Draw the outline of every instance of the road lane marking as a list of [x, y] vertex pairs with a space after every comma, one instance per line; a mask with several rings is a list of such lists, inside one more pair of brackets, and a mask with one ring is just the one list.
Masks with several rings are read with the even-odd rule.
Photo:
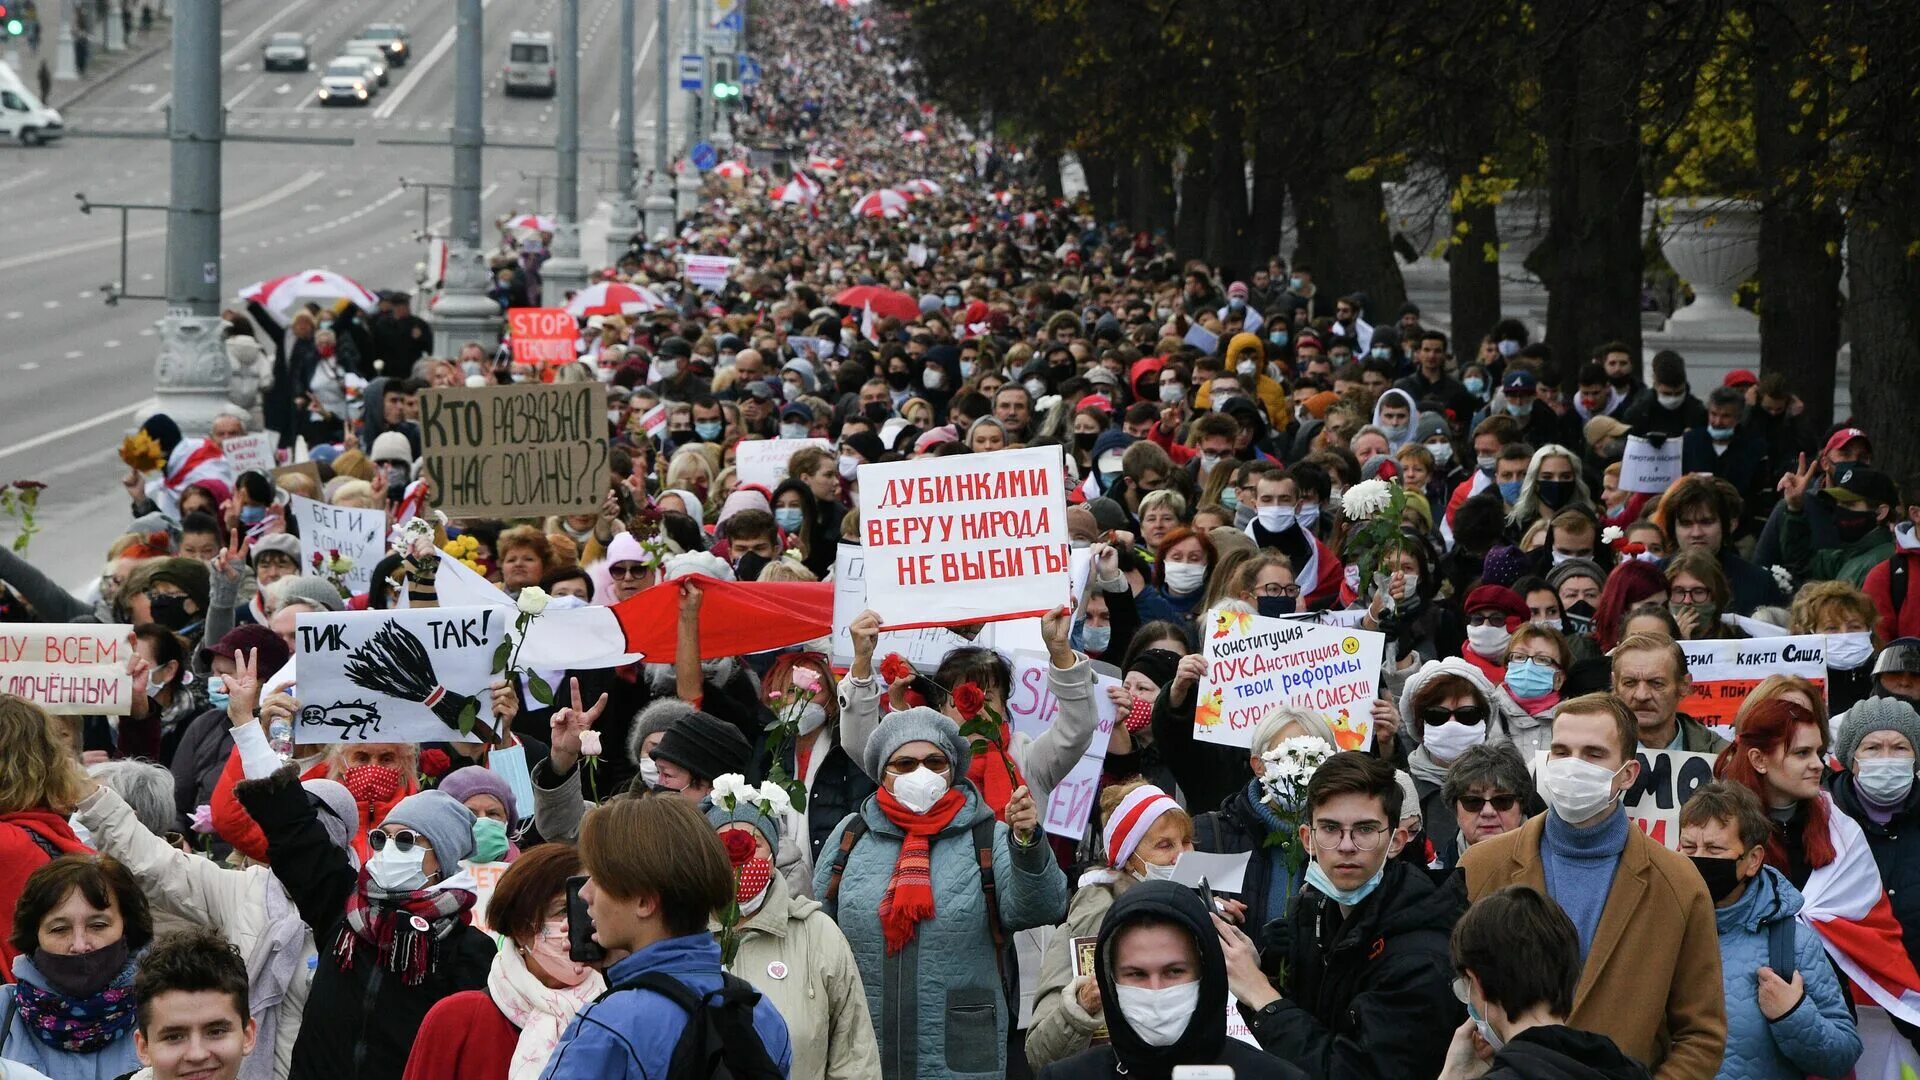
[[[43, 263], [47, 260], [117, 246], [122, 238], [116, 234], [0, 260], [0, 271]], [[318, 170], [305, 173], [294, 180], [245, 203], [224, 210], [220, 216], [223, 222], [268, 206], [296, 194], [324, 178], [327, 174]], [[131, 242], [166, 236], [165, 225], [128, 233], [126, 239]], [[57, 306], [58, 301], [48, 301], [47, 306]]]
[[[451, 50], [455, 42], [457, 31], [457, 21], [426, 54], [410, 62], [408, 76], [389, 92], [385, 101], [374, 109], [374, 119], [386, 119], [392, 117], [396, 109], [424, 78], [430, 69]], [[492, 0], [481, 0], [483, 11]]]
[[151, 398], [32, 438], [0, 450], [0, 460], [17, 455], [134, 414], [144, 410], [157, 407], [159, 403], [156, 398]]

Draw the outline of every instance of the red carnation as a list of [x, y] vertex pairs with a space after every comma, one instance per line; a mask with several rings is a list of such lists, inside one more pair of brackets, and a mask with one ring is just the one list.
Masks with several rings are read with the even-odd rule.
[[968, 682], [955, 688], [952, 699], [955, 710], [966, 720], [970, 720], [979, 715], [985, 705], [985, 696], [983, 691], [976, 683]]
[[437, 779], [441, 778], [450, 770], [451, 762], [448, 754], [444, 751], [437, 749], [426, 749], [420, 755], [419, 762], [420, 770], [424, 775]]
[[730, 863], [734, 868], [743, 867], [754, 858], [756, 851], [756, 844], [753, 838], [745, 829], [731, 829], [720, 834]]
[[899, 653], [890, 653], [883, 659], [880, 669], [881, 675], [888, 683], [892, 683], [915, 674], [912, 667]]

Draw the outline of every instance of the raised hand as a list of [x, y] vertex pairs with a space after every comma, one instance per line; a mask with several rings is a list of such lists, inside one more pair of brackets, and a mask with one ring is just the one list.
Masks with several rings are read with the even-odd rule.
[[1803, 452], [1798, 459], [1798, 467], [1784, 474], [1777, 485], [1777, 489], [1782, 495], [1789, 509], [1796, 512], [1802, 509], [1806, 495], [1812, 480], [1818, 474], [1819, 464], [1818, 459], [1810, 463]]
[[569, 678], [571, 706], [557, 709], [551, 717], [549, 758], [556, 773], [563, 774], [570, 771], [580, 758], [580, 734], [594, 726], [607, 704], [608, 698], [604, 692], [591, 708], [584, 708], [578, 678]]
[[258, 649], [249, 649], [242, 653], [236, 651], [236, 669], [234, 673], [223, 677], [229, 698], [228, 714], [231, 726], [240, 727], [253, 721], [260, 703], [261, 689], [261, 679], [258, 669]]
[[1038, 827], [1039, 817], [1036, 803], [1027, 787], [1023, 785], [1013, 792], [1005, 808], [1005, 821], [1017, 840], [1024, 844], [1030, 841]]

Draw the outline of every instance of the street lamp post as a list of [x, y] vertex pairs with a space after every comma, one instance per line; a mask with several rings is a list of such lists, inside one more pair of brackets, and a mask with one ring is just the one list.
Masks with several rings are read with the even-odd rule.
[[457, 0], [456, 29], [456, 87], [454, 127], [452, 132], [453, 177], [446, 275], [441, 294], [432, 312], [439, 355], [455, 355], [467, 342], [477, 342], [491, 353], [500, 340], [500, 308], [486, 293], [492, 275], [481, 247], [481, 215], [480, 182], [482, 169], [484, 60], [483, 0]]
[[657, 239], [673, 232], [675, 206], [671, 179], [669, 131], [670, 83], [665, 43], [669, 40], [669, 0], [656, 0], [656, 39], [662, 43], [661, 54], [657, 68], [657, 90], [652, 172], [645, 204], [645, 233], [651, 239]]
[[168, 213], [166, 267], [167, 312], [160, 326], [161, 349], [155, 368], [157, 406], [189, 433], [204, 433], [227, 401], [230, 367], [222, 336], [221, 291], [222, 106], [219, 55], [221, 36], [221, 0], [179, 0], [172, 30], [172, 106], [169, 117], [171, 199]]
[[556, 217], [551, 256], [542, 267], [544, 305], [558, 306], [568, 293], [585, 287], [588, 267], [581, 257], [578, 202], [579, 114], [579, 0], [560, 0], [560, 33], [558, 70], [559, 126], [557, 137]]
[[630, 239], [640, 226], [639, 211], [634, 199], [636, 189], [634, 128], [635, 86], [633, 67], [636, 34], [634, 0], [618, 0], [620, 6], [619, 119], [616, 135], [617, 179], [607, 243], [608, 264], [617, 266], [628, 250]]

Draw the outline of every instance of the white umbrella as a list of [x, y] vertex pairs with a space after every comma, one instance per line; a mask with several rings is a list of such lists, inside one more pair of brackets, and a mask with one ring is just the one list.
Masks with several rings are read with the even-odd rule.
[[327, 307], [344, 300], [369, 313], [377, 308], [378, 298], [374, 293], [344, 275], [326, 269], [310, 269], [301, 272], [259, 282], [239, 291], [240, 299], [255, 302], [272, 314], [285, 317], [301, 304], [310, 301]]
[[666, 306], [664, 301], [649, 290], [620, 282], [602, 282], [588, 286], [576, 294], [566, 307], [566, 311], [577, 319], [595, 315], [632, 314], [658, 310]]
[[503, 229], [528, 230], [538, 232], [552, 232], [555, 228], [555, 222], [553, 218], [548, 216], [529, 213], [517, 216], [504, 223]]

